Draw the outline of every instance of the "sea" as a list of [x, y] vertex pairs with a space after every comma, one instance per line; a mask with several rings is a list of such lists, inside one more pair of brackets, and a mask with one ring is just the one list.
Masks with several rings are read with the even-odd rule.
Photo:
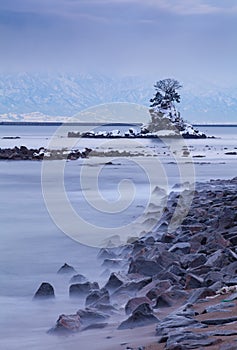
[[[46, 333], [55, 323], [60, 314], [72, 314], [85, 305], [82, 301], [69, 298], [70, 276], [57, 274], [60, 267], [66, 262], [90, 281], [98, 281], [102, 288], [111, 272], [102, 267], [97, 257], [100, 247], [107, 244], [110, 236], [114, 238], [110, 243], [119, 246], [118, 233], [123, 232], [126, 238], [136, 235], [136, 230], [144, 234], [148, 231], [146, 215], [150, 214], [147, 210], [157, 192], [159, 201], [163, 192], [179, 190], [191, 183], [208, 181], [212, 179], [229, 179], [237, 176], [237, 126], [197, 126], [211, 138], [184, 140], [179, 144], [167, 140], [145, 139], [119, 140], [87, 139], [73, 140], [73, 144], [68, 143], [67, 131], [77, 131], [76, 127], [63, 129], [57, 125], [0, 125], [0, 148], [26, 146], [32, 148], [46, 147], [54, 145], [83, 149], [87, 147], [100, 151], [100, 157], [70, 161], [0, 161], [0, 186], [1, 190], [0, 205], [1, 228], [0, 247], [0, 350], [28, 350], [79, 349], [80, 345], [91, 350], [108, 350], [113, 348], [105, 343], [97, 344], [93, 337], [98, 331], [90, 332], [69, 337], [56, 337]], [[41, 282], [49, 282], [54, 286], [56, 298], [50, 301], [37, 301], [32, 299]], [[128, 126], [109, 125], [114, 129], [120, 128], [123, 132]], [[104, 153], [116, 150], [110, 157], [106, 157]], [[165, 204], [161, 201], [155, 203], [157, 207]], [[186, 150], [190, 151], [187, 157], [182, 152]], [[119, 155], [126, 150], [126, 155]]]

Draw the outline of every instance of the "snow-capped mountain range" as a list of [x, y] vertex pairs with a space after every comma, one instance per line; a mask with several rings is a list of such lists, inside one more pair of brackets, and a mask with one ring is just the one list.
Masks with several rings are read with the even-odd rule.
[[[83, 110], [90, 107], [105, 103], [118, 102], [126, 102], [140, 104], [148, 107], [150, 98], [152, 98], [154, 93], [153, 84], [160, 78], [148, 79], [143, 79], [140, 77], [131, 77], [115, 78], [97, 74], [53, 74], [19, 73], [17, 74], [0, 74], [0, 121], [7, 120], [49, 121], [58, 120], [62, 117], [70, 117]], [[202, 84], [198, 87], [194, 82], [186, 84], [182, 82], [184, 88], [180, 90], [181, 102], [177, 107], [183, 118], [193, 123], [237, 123], [237, 88], [222, 88], [212, 85]]]

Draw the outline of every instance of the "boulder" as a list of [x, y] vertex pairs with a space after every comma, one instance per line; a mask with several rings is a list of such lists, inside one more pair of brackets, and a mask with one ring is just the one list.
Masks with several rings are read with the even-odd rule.
[[119, 330], [126, 329], [131, 329], [133, 328], [146, 326], [151, 324], [158, 323], [159, 321], [159, 319], [155, 316], [152, 314], [145, 314], [141, 311], [137, 310], [135, 310], [129, 318], [121, 323], [118, 328]]
[[49, 283], [45, 282], [43, 282], [35, 293], [34, 295], [34, 299], [50, 299], [55, 298], [54, 290], [53, 286]]
[[93, 324], [97, 324], [104, 323], [109, 317], [109, 315], [105, 313], [99, 311], [92, 308], [85, 308], [87, 309], [82, 309], [78, 310], [76, 314], [80, 317], [81, 324], [83, 328]]
[[110, 299], [109, 292], [104, 288], [100, 289], [102, 290], [95, 290], [91, 291], [89, 295], [86, 298], [86, 303], [85, 301], [86, 306], [90, 306], [97, 307], [97, 305], [103, 304], [107, 305], [110, 304]]
[[48, 332], [53, 333], [68, 333], [77, 332], [81, 330], [81, 322], [80, 317], [78, 314], [66, 315], [63, 314], [59, 316], [59, 317], [54, 328], [53, 328]]
[[131, 314], [134, 310], [138, 308], [138, 306], [142, 304], [146, 304], [151, 305], [151, 300], [146, 297], [137, 297], [130, 299], [125, 306], [125, 311], [127, 315]]
[[94, 283], [88, 282], [84, 282], [86, 283], [80, 283], [72, 284], [69, 288], [69, 293], [70, 297], [83, 297], [87, 295], [92, 291], [90, 290], [99, 289], [99, 286], [97, 282], [92, 282]]
[[112, 292], [117, 289], [122, 285], [123, 285], [124, 281], [124, 276], [118, 273], [114, 273], [114, 271], [110, 276], [108, 281], [105, 285], [104, 288], [108, 290], [110, 292]]
[[71, 277], [73, 278], [70, 279], [70, 283], [74, 284], [75, 283], [82, 283], [87, 282], [87, 278], [83, 275], [81, 274], [77, 274]]
[[71, 266], [66, 263], [64, 263], [64, 265], [60, 267], [60, 269], [56, 272], [59, 274], [72, 274], [76, 272], [76, 270]]
[[138, 273], [147, 276], [153, 276], [164, 270], [164, 267], [158, 262], [152, 260], [148, 260], [143, 257], [140, 257], [135, 260], [132, 260], [130, 264], [128, 273]]

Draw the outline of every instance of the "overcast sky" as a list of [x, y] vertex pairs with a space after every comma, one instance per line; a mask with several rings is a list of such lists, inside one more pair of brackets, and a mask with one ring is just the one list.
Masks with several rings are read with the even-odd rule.
[[32, 71], [99, 72], [118, 75], [154, 75], [164, 77], [170, 76], [182, 80], [187, 78], [208, 79], [214, 82], [237, 82], [237, 71], [236, 67], [237, 57], [237, 0], [39, 0], [0, 0], [0, 72], [21, 71]]

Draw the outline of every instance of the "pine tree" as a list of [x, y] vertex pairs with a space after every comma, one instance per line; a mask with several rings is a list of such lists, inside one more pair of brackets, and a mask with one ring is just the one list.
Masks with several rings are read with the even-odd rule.
[[159, 80], [154, 86], [156, 90], [155, 97], [150, 100], [151, 104], [150, 107], [160, 107], [164, 109], [167, 109], [174, 105], [172, 104], [175, 102], [179, 103], [180, 101], [180, 96], [177, 92], [176, 90], [180, 89], [182, 86], [177, 80], [168, 78], [167, 79]]

